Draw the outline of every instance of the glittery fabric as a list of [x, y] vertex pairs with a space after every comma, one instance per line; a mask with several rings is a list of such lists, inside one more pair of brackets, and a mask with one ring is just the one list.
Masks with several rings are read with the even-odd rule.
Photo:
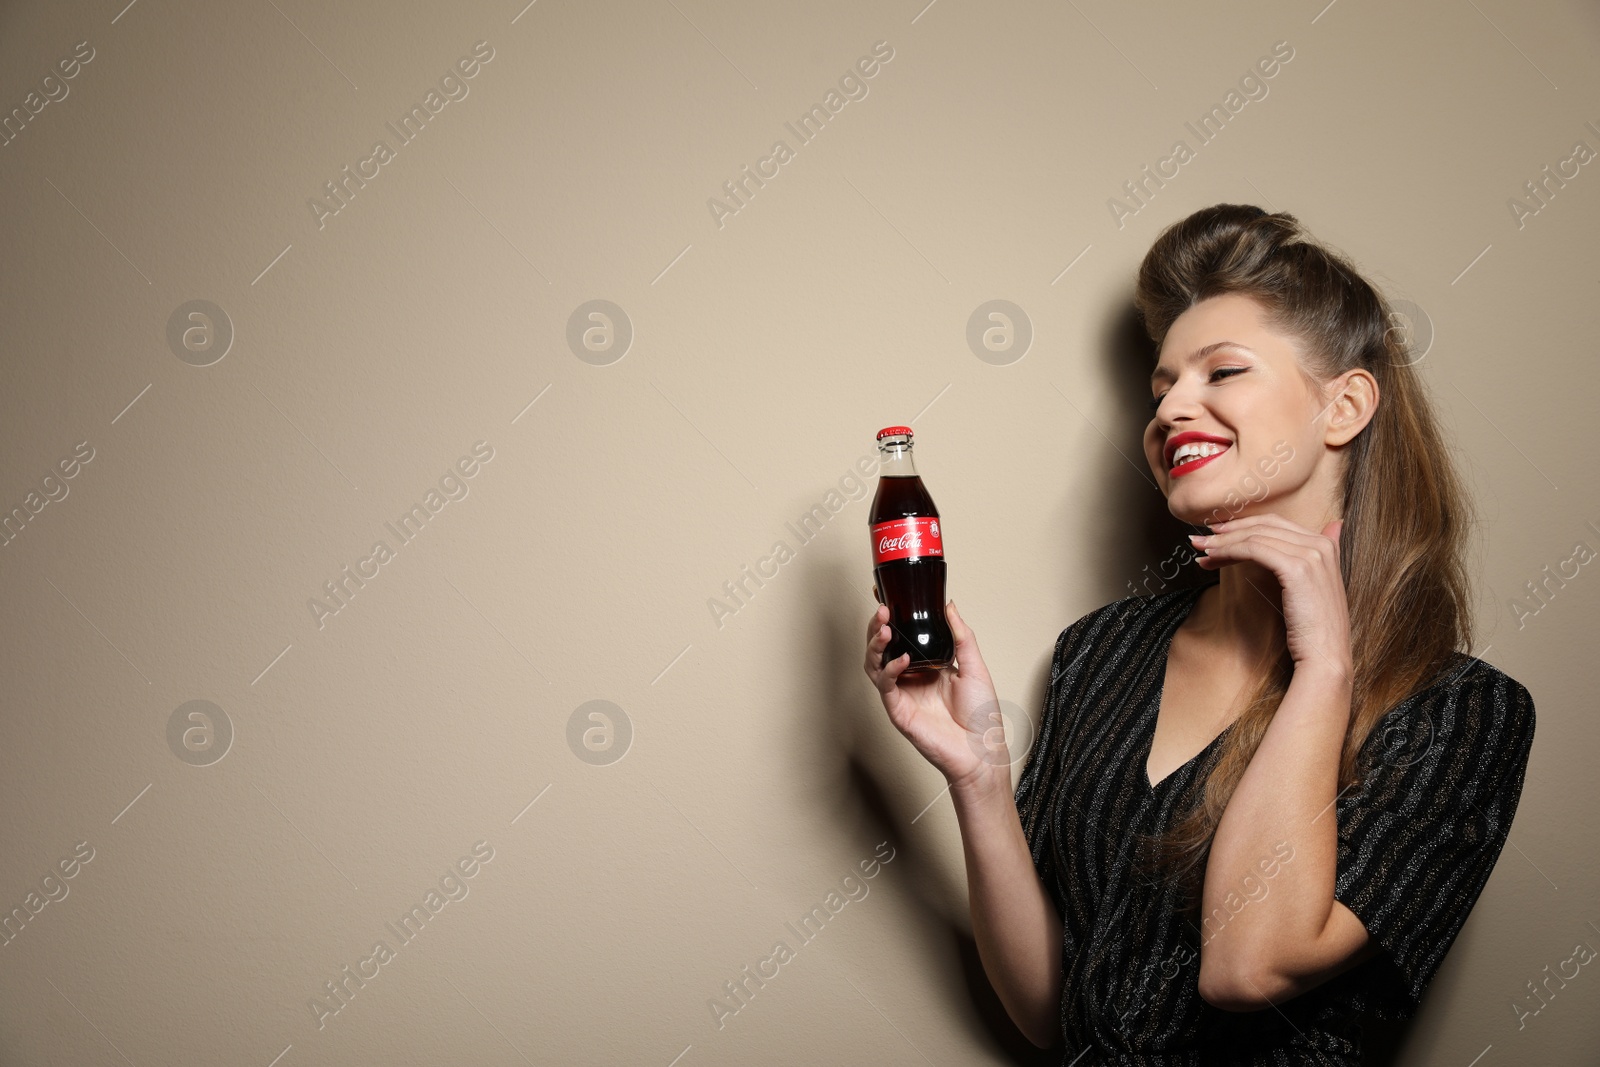
[[1179, 913], [1176, 887], [1142, 879], [1133, 866], [1134, 833], [1160, 833], [1195, 800], [1228, 731], [1153, 787], [1145, 774], [1171, 637], [1206, 586], [1122, 599], [1087, 614], [1059, 635], [1040, 727], [1015, 793], [1032, 858], [1063, 919], [1062, 1059], [1076, 1067], [1103, 1065], [1360, 1065], [1360, 1018], [1400, 1019], [1411, 1015], [1489, 877], [1507, 837], [1520, 795], [1536, 717], [1527, 689], [1488, 663], [1460, 653], [1438, 679], [1387, 712], [1362, 746], [1362, 778], [1336, 800], [1338, 843], [1335, 893], [1383, 947], [1378, 955], [1294, 998], [1257, 1012], [1233, 1013], [1214, 1008], [1197, 994], [1202, 931]]

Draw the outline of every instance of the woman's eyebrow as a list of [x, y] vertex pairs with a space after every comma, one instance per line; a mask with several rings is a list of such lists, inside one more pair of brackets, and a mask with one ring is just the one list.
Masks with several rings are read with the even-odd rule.
[[[1191, 363], [1207, 356], [1219, 349], [1225, 347], [1235, 347], [1254, 355], [1253, 350], [1237, 342], [1229, 340], [1221, 340], [1196, 350], [1183, 359], [1183, 363]], [[1176, 376], [1175, 372], [1163, 365], [1158, 365], [1151, 375], [1151, 384], [1172, 381]]]

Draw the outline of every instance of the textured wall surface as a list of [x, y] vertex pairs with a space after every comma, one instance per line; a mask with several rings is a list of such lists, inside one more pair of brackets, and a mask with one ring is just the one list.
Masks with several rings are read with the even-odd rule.
[[[3, 717], [0, 744], [0, 1064], [996, 1064], [1049, 1062], [1009, 1025], [972, 947], [960, 838], [942, 778], [891, 726], [860, 666], [872, 596], [866, 521], [876, 429], [915, 419], [919, 466], [944, 515], [951, 593], [977, 631], [1024, 754], [1058, 632], [1164, 560], [1174, 532], [1139, 452], [1151, 355], [1130, 320], [1133, 270], [1164, 225], [1217, 201], [1287, 210], [1358, 263], [1406, 313], [1430, 388], [1478, 503], [1479, 653], [1530, 688], [1539, 730], [1511, 842], [1414, 1025], [1394, 1039], [1407, 1065], [1592, 1064], [1600, 1043], [1600, 977], [1567, 961], [1600, 941], [1593, 690], [1600, 518], [1591, 447], [1600, 252], [1600, 17], [1588, 2], [1026, 3], [398, 2], [99, 0], [0, 8], [0, 470]], [[726, 991], [782, 943], [791, 951], [743, 1005]], [[790, 925], [831, 900], [828, 924], [807, 941]]]

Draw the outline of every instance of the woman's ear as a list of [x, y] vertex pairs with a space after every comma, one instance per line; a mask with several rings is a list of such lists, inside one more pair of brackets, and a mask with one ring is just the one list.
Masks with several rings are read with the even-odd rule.
[[1341, 446], [1353, 439], [1368, 423], [1375, 413], [1380, 399], [1378, 385], [1373, 375], [1364, 369], [1356, 368], [1346, 372], [1334, 380], [1327, 408], [1328, 413], [1326, 426], [1325, 441], [1329, 446]]

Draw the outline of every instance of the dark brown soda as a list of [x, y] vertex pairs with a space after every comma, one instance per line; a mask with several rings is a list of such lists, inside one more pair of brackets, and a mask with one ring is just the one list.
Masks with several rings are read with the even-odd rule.
[[[903, 674], [931, 673], [953, 665], [954, 639], [945, 615], [946, 564], [942, 556], [892, 560], [874, 568], [878, 601], [889, 605], [891, 636], [879, 666], [884, 666], [908, 652], [911, 658]], [[939, 517], [939, 513], [919, 476], [880, 476], [869, 518], [869, 526], [906, 517]]]

